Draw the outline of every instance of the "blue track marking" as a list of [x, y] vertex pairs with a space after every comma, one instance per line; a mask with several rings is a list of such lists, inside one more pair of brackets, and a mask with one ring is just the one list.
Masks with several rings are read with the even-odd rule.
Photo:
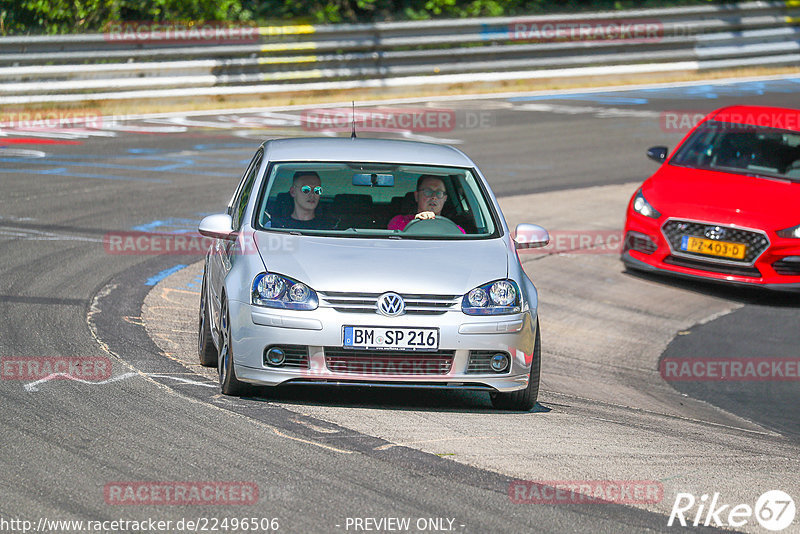
[[[202, 158], [162, 155], [157, 154], [155, 149], [130, 149], [128, 154], [123, 154], [110, 158], [106, 155], [88, 154], [53, 155], [42, 158], [1, 157], [0, 162], [16, 164], [21, 170], [30, 174], [50, 175], [68, 177], [156, 183], [172, 183], [166, 178], [150, 178], [110, 174], [92, 173], [91, 169], [156, 173], [172, 172], [232, 179], [239, 178], [237, 173], [230, 170], [250, 162], [249, 158], [242, 160], [240, 156], [234, 154], [231, 158], [217, 158], [212, 162]], [[55, 169], [42, 169], [42, 167], [55, 166]], [[110, 163], [109, 160], [116, 160], [118, 163]], [[213, 170], [220, 169], [220, 173]]]
[[508, 98], [508, 101], [517, 102], [544, 100], [571, 100], [586, 101], [603, 104], [620, 105], [640, 105], [649, 103], [649, 99], [640, 97], [619, 96], [605, 93], [595, 93], [593, 94], [573, 94], [558, 96], [546, 95], [528, 96]]
[[169, 276], [177, 272], [186, 267], [187, 266], [183, 264], [179, 264], [171, 268], [166, 269], [149, 278], [145, 282], [145, 286], [154, 286], [160, 281]]
[[139, 225], [132, 227], [132, 231], [149, 232], [170, 233], [179, 234], [196, 232], [198, 224], [203, 217], [212, 213], [198, 213], [196, 218], [177, 218], [173, 217], [164, 219], [158, 219]]
[[134, 154], [153, 154], [162, 153], [166, 151], [166, 149], [146, 148], [130, 148], [127, 153]]
[[203, 274], [199, 273], [194, 279], [181, 286], [176, 287], [176, 289], [193, 290], [199, 292], [201, 289]]
[[[137, 178], [121, 176], [116, 176], [105, 174], [101, 175], [71, 172], [67, 168], [61, 167], [53, 169], [24, 169], [25, 174], [33, 174], [57, 176], [84, 178], [109, 180], [130, 181], [157, 183], [170, 183], [170, 180], [142, 178]], [[10, 158], [0, 158], [0, 162], [5, 161]]]

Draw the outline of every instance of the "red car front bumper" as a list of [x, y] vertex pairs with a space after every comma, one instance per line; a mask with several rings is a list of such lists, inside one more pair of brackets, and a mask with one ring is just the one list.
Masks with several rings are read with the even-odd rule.
[[[625, 238], [621, 259], [629, 268], [646, 271], [658, 271], [679, 276], [733, 284], [764, 287], [776, 290], [800, 291], [800, 240], [779, 237], [773, 232], [765, 230], [739, 227], [729, 224], [719, 224], [713, 221], [691, 219], [684, 223], [685, 219], [673, 219], [664, 214], [658, 219], [643, 216], [628, 207], [624, 234]], [[735, 237], [727, 240], [745, 244], [753, 259], [734, 260], [680, 250], [678, 241], [681, 228], [686, 227], [683, 234], [703, 238], [707, 236], [698, 235], [697, 228], [702, 225], [712, 227], [718, 226]], [[669, 232], [664, 230], [668, 222], [672, 223], [667, 228]], [[672, 242], [667, 236], [672, 235]]]

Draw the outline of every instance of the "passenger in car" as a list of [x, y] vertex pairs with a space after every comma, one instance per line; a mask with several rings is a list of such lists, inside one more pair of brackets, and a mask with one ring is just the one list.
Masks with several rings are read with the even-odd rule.
[[271, 226], [275, 228], [298, 229], [331, 229], [332, 222], [323, 217], [317, 216], [316, 212], [323, 190], [319, 175], [313, 171], [297, 171], [293, 176], [293, 180], [289, 193], [293, 200], [294, 208], [288, 217], [273, 216]]
[[[407, 225], [414, 219], [434, 219], [441, 214], [442, 209], [447, 199], [446, 187], [444, 181], [441, 177], [434, 175], [424, 174], [419, 177], [414, 195], [416, 203], [416, 214], [398, 215], [394, 216], [388, 223], [388, 230], [404, 230]], [[465, 233], [464, 229], [458, 226], [462, 233]]]

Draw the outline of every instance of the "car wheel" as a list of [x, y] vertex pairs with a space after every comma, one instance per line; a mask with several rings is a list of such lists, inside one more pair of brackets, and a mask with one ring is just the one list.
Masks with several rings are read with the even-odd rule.
[[537, 319], [535, 342], [528, 385], [525, 389], [508, 393], [502, 393], [498, 392], [490, 394], [493, 406], [497, 409], [515, 411], [530, 411], [535, 405], [537, 400], [540, 381], [541, 361], [541, 356], [539, 324]]
[[208, 304], [206, 297], [206, 277], [204, 271], [201, 289], [201, 293], [198, 334], [198, 349], [199, 361], [202, 366], [209, 367], [217, 366], [218, 362], [218, 352], [211, 335], [211, 327], [209, 319]]
[[224, 297], [220, 314], [221, 328], [221, 346], [219, 351], [218, 364], [219, 380], [222, 394], [235, 396], [242, 394], [245, 385], [236, 378], [233, 362], [233, 356], [231, 340], [231, 327], [227, 301]]

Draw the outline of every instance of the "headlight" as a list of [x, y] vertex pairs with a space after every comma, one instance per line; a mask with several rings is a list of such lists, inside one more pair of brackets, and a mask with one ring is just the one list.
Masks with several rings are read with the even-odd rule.
[[471, 307], [478, 308], [486, 306], [488, 303], [488, 297], [487, 293], [484, 289], [479, 287], [474, 289], [468, 293], [467, 298], [467, 304]]
[[636, 192], [633, 203], [633, 208], [636, 212], [648, 217], [657, 219], [662, 215], [650, 205], [643, 195], [641, 188]]
[[800, 239], [800, 225], [797, 226], [778, 231], [776, 232], [778, 236], [785, 238], [793, 238]]
[[267, 273], [261, 273], [255, 277], [252, 286], [251, 299], [253, 305], [275, 308], [301, 310], [315, 310], [318, 306], [318, 299], [316, 293], [305, 284], [277, 274]]
[[513, 280], [499, 280], [494, 282], [487, 283], [472, 290], [462, 298], [462, 311], [469, 315], [489, 315], [518, 313], [522, 310], [520, 289]]

